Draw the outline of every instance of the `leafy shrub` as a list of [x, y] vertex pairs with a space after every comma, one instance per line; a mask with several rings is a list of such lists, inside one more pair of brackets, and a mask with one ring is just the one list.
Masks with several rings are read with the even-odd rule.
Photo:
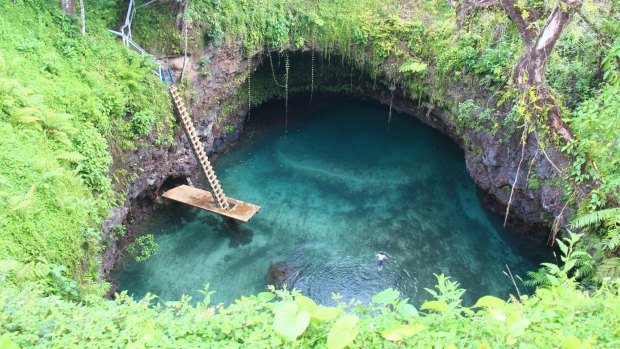
[[511, 297], [508, 301], [491, 296], [481, 297], [472, 308], [461, 306], [460, 296], [464, 292], [457, 283], [438, 275], [438, 285], [432, 290], [435, 297], [417, 308], [401, 297], [398, 291], [389, 289], [373, 296], [370, 304], [364, 305], [357, 301], [345, 302], [334, 301], [334, 305], [319, 305], [297, 291], [275, 290], [241, 298], [228, 306], [210, 304], [210, 289], [205, 286], [205, 299], [192, 306], [189, 297], [154, 305], [155, 296], [148, 295], [138, 302], [122, 292], [115, 301], [94, 300], [88, 305], [60, 299], [55, 296], [43, 298], [27, 289], [20, 290], [0, 276], [0, 330], [5, 341], [26, 347], [69, 347], [73, 345], [104, 347], [168, 347], [197, 348], [201, 347], [268, 348], [379, 348], [404, 348], [520, 347], [613, 348], [620, 338], [616, 326], [620, 319], [619, 282], [607, 282], [598, 292], [581, 291], [571, 283], [539, 289], [534, 296]]
[[135, 134], [143, 136], [151, 133], [153, 126], [157, 120], [156, 116], [152, 111], [147, 109], [148, 110], [143, 110], [136, 113], [131, 116], [130, 120], [133, 130]]
[[118, 238], [123, 237], [126, 233], [126, 229], [125, 225], [120, 224], [118, 225], [113, 226], [111, 230], [114, 236]]
[[106, 140], [93, 127], [89, 127], [88, 124], [81, 124], [79, 132], [74, 133], [73, 142], [77, 152], [85, 156], [85, 159], [73, 167], [83, 180], [85, 184], [95, 192], [104, 195], [111, 195], [112, 191], [112, 184], [108, 174], [112, 160]]
[[127, 248], [127, 252], [133, 256], [134, 256], [135, 260], [139, 262], [145, 261], [157, 253], [159, 247], [152, 234], [147, 234], [139, 237], [133, 242], [129, 244]]
[[207, 57], [203, 57], [198, 61], [199, 71], [200, 76], [205, 77], [211, 76], [210, 75], [210, 59]]
[[164, 87], [150, 72], [151, 67], [140, 57], [119, 44], [106, 30], [109, 23], [117, 23], [115, 17], [125, 5], [112, 0], [101, 0], [87, 6], [87, 36], [80, 36], [78, 20], [61, 12], [57, 3], [40, 0], [0, 1], [0, 128], [3, 136], [0, 142], [0, 209], [0, 257], [27, 263], [43, 258], [53, 264], [64, 264], [68, 269], [62, 273], [78, 280], [78, 288], [87, 287], [99, 292], [98, 286], [90, 287], [96, 278], [100, 240], [98, 232], [99, 224], [119, 195], [114, 192], [109, 173], [112, 158], [108, 143], [114, 145], [134, 138], [133, 132], [116, 132], [132, 129], [125, 113], [150, 109], [155, 116], [154, 127], [160, 140], [170, 139], [169, 134], [174, 130], [170, 101]]

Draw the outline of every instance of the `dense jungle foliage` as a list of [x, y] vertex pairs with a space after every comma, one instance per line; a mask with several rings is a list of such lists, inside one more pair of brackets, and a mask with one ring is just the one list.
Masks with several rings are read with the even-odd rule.
[[[269, 53], [264, 63], [287, 62], [272, 69], [271, 81], [247, 81], [239, 96], [254, 105], [274, 96], [286, 98], [290, 75], [310, 74], [310, 91], [321, 88], [313, 60], [309, 71], [288, 64], [288, 51], [308, 50], [315, 59], [337, 59], [372, 77], [389, 91], [399, 89], [426, 108], [452, 111], [455, 125], [509, 136], [531, 120], [540, 137], [571, 155], [574, 163], [558, 170], [569, 204], [579, 204], [573, 228], [587, 231], [587, 246], [574, 234], [561, 243], [561, 266], [550, 264], [534, 275], [533, 283], [541, 285], [533, 296], [519, 295], [518, 287], [508, 301], [483, 296], [473, 308], [461, 306], [459, 285], [440, 275], [436, 290], [429, 290], [430, 299], [417, 309], [391, 289], [380, 293], [368, 307], [355, 302], [343, 304], [335, 293], [333, 307], [319, 306], [296, 292], [274, 291], [240, 299], [232, 306], [211, 305], [207, 286], [204, 301], [192, 306], [189, 299], [158, 304], [152, 296], [136, 302], [124, 293], [113, 302], [101, 298], [107, 285], [98, 282], [99, 254], [107, 242], [100, 235], [100, 226], [110, 209], [124, 200], [124, 189], [140, 169], [120, 167], [124, 155], [148, 146], [165, 147], [173, 142], [174, 118], [166, 90], [153, 74], [150, 62], [125, 48], [105, 29], [118, 27], [128, 4], [120, 0], [85, 0], [87, 35], [80, 35], [79, 19], [62, 12], [55, 0], [13, 0], [0, 3], [0, 177], [0, 347], [287, 347], [433, 347], [614, 348], [620, 346], [620, 294], [618, 248], [620, 244], [620, 29], [620, 3], [616, 0], [586, 1], [567, 24], [546, 63], [546, 81], [575, 137], [567, 143], [555, 137], [541, 113], [532, 116], [512, 80], [524, 44], [509, 16], [498, 6], [480, 7], [463, 14], [457, 1], [301, 0], [162, 0], [139, 10], [134, 23], [134, 39], [155, 54], [183, 54], [185, 25], [188, 29], [190, 52], [200, 52], [204, 47], [241, 44], [247, 56], [260, 52]], [[542, 26], [559, 1], [518, 0], [521, 15], [538, 19], [533, 26]], [[209, 78], [209, 61], [203, 61], [199, 78]], [[529, 186], [540, 186], [533, 177]], [[585, 251], [596, 252], [593, 260]]]
[[110, 208], [124, 200], [122, 189], [131, 176], [127, 169], [114, 168], [112, 154], [145, 147], [148, 143], [160, 146], [172, 142], [172, 129], [174, 122], [171, 105], [160, 82], [149, 72], [151, 68], [147, 62], [118, 43], [104, 28], [112, 26], [118, 14], [109, 9], [110, 3], [102, 2], [90, 8], [101, 17], [89, 18], [93, 30], [83, 37], [79, 34], [79, 22], [47, 1], [10, 1], [1, 3], [0, 40], [0, 124], [3, 136], [0, 146], [0, 213], [0, 258], [23, 262], [44, 261], [53, 266], [65, 265], [69, 274], [83, 286], [90, 284], [97, 289], [97, 256], [103, 246], [98, 232], [103, 218], [107, 217]]

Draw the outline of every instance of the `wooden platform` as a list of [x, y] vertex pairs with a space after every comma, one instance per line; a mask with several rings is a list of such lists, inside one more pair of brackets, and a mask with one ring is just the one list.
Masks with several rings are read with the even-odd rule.
[[196, 207], [219, 214], [223, 216], [235, 219], [243, 222], [247, 222], [260, 210], [260, 206], [247, 203], [231, 198], [227, 198], [231, 208], [228, 210], [220, 209], [215, 202], [211, 193], [201, 189], [186, 185], [181, 185], [165, 192], [162, 196], [169, 199]]

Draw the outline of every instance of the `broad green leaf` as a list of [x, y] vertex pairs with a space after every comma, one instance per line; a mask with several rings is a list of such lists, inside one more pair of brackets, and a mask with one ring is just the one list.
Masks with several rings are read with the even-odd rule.
[[440, 313], [441, 313], [445, 312], [448, 308], [448, 306], [446, 302], [442, 301], [425, 301], [421, 307], [422, 310], [429, 310], [436, 311]]
[[563, 266], [563, 270], [566, 272], [570, 271], [575, 265], [576, 265], [577, 261], [576, 259], [570, 259], [572, 260], [568, 260]]
[[464, 314], [468, 316], [473, 316], [477, 314], [469, 308], [465, 307], [464, 307], [461, 309]]
[[477, 301], [473, 307], [476, 308], [484, 307], [485, 308], [499, 308], [504, 306], [505, 305], [505, 301], [496, 297], [492, 296], [483, 296]]
[[270, 292], [262, 292], [257, 294], [257, 300], [260, 302], [268, 302], [275, 298], [275, 294], [274, 294]]
[[419, 323], [414, 325], [402, 325], [392, 328], [386, 330], [382, 332], [382, 337], [390, 341], [400, 341], [405, 338], [409, 337], [418, 333], [427, 328]]
[[556, 242], [561, 251], [563, 255], [566, 255], [568, 250], [568, 248], [565, 243], [558, 239]]
[[5, 337], [0, 337], [0, 348], [5, 349], [20, 349], [20, 346], [16, 343], [10, 339]]
[[336, 317], [337, 316], [341, 313], [341, 309], [340, 308], [330, 307], [319, 305], [314, 313], [311, 313], [311, 316], [316, 319], [322, 321], [328, 321]]
[[516, 314], [513, 314], [509, 319], [507, 323], [508, 327], [509, 335], [515, 337], [520, 337], [525, 333], [525, 329], [530, 325], [531, 321], [527, 317]]
[[416, 317], [419, 315], [417, 310], [413, 305], [406, 303], [405, 304], [398, 308], [398, 313], [402, 316], [406, 318], [411, 317]]
[[504, 313], [501, 309], [494, 308], [490, 308], [488, 311], [490, 316], [498, 321], [504, 322], [507, 319], [505, 314]]
[[328, 349], [340, 349], [345, 347], [352, 343], [356, 337], [358, 333], [357, 324], [359, 320], [358, 316], [352, 315], [345, 315], [336, 322], [333, 326], [328, 335], [327, 341], [327, 345]]
[[575, 336], [571, 334], [565, 337], [561, 347], [563, 349], [587, 349], [592, 348], [590, 344], [586, 342], [582, 342], [580, 339]]
[[313, 314], [317, 309], [317, 304], [311, 299], [302, 295], [300, 295], [296, 297], [295, 298], [296, 303], [300, 306], [300, 308], [307, 311], [311, 314]]
[[385, 290], [372, 297], [372, 301], [373, 303], [382, 304], [389, 304], [398, 299], [400, 292], [392, 288], [389, 288]]
[[304, 310], [299, 311], [299, 306], [295, 303], [285, 303], [277, 307], [274, 318], [274, 330], [288, 340], [293, 341], [305, 331], [310, 322], [310, 315], [308, 311]]

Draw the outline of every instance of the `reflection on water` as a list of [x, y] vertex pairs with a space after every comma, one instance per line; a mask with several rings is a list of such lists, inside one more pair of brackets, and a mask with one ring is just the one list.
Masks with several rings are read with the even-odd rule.
[[[139, 297], [150, 291], [165, 300], [175, 300], [185, 293], [201, 300], [198, 291], [208, 282], [217, 293], [212, 297], [215, 302], [229, 303], [236, 298], [265, 290], [266, 284], [275, 280], [267, 274], [271, 267], [284, 266], [277, 277], [321, 303], [329, 304], [332, 292], [367, 302], [372, 295], [388, 287], [395, 287], [417, 304], [429, 297], [424, 288], [432, 288], [436, 283], [433, 273], [449, 275], [467, 289], [465, 299], [468, 304], [485, 293], [505, 297], [514, 290], [511, 282], [503, 273], [507, 264], [514, 274], [524, 275], [526, 270], [534, 270], [545, 254], [545, 250], [518, 239], [502, 228], [500, 220], [484, 211], [473, 182], [466, 171], [462, 152], [450, 140], [408, 116], [396, 114], [391, 117], [390, 133], [386, 131], [387, 110], [383, 107], [368, 103], [343, 102], [307, 117], [289, 121], [289, 132], [285, 135], [280, 122], [266, 123], [267, 116], [254, 112], [252, 121], [260, 121], [249, 125], [241, 146], [217, 159], [216, 171], [228, 196], [261, 205], [263, 209], [247, 224], [232, 224], [215, 215], [188, 207], [174, 205], [157, 213], [143, 230], [155, 234], [160, 247], [157, 255], [143, 263], [129, 262], [115, 273], [122, 287]], [[390, 256], [382, 273], [377, 270], [375, 255], [378, 250], [386, 251]]]

